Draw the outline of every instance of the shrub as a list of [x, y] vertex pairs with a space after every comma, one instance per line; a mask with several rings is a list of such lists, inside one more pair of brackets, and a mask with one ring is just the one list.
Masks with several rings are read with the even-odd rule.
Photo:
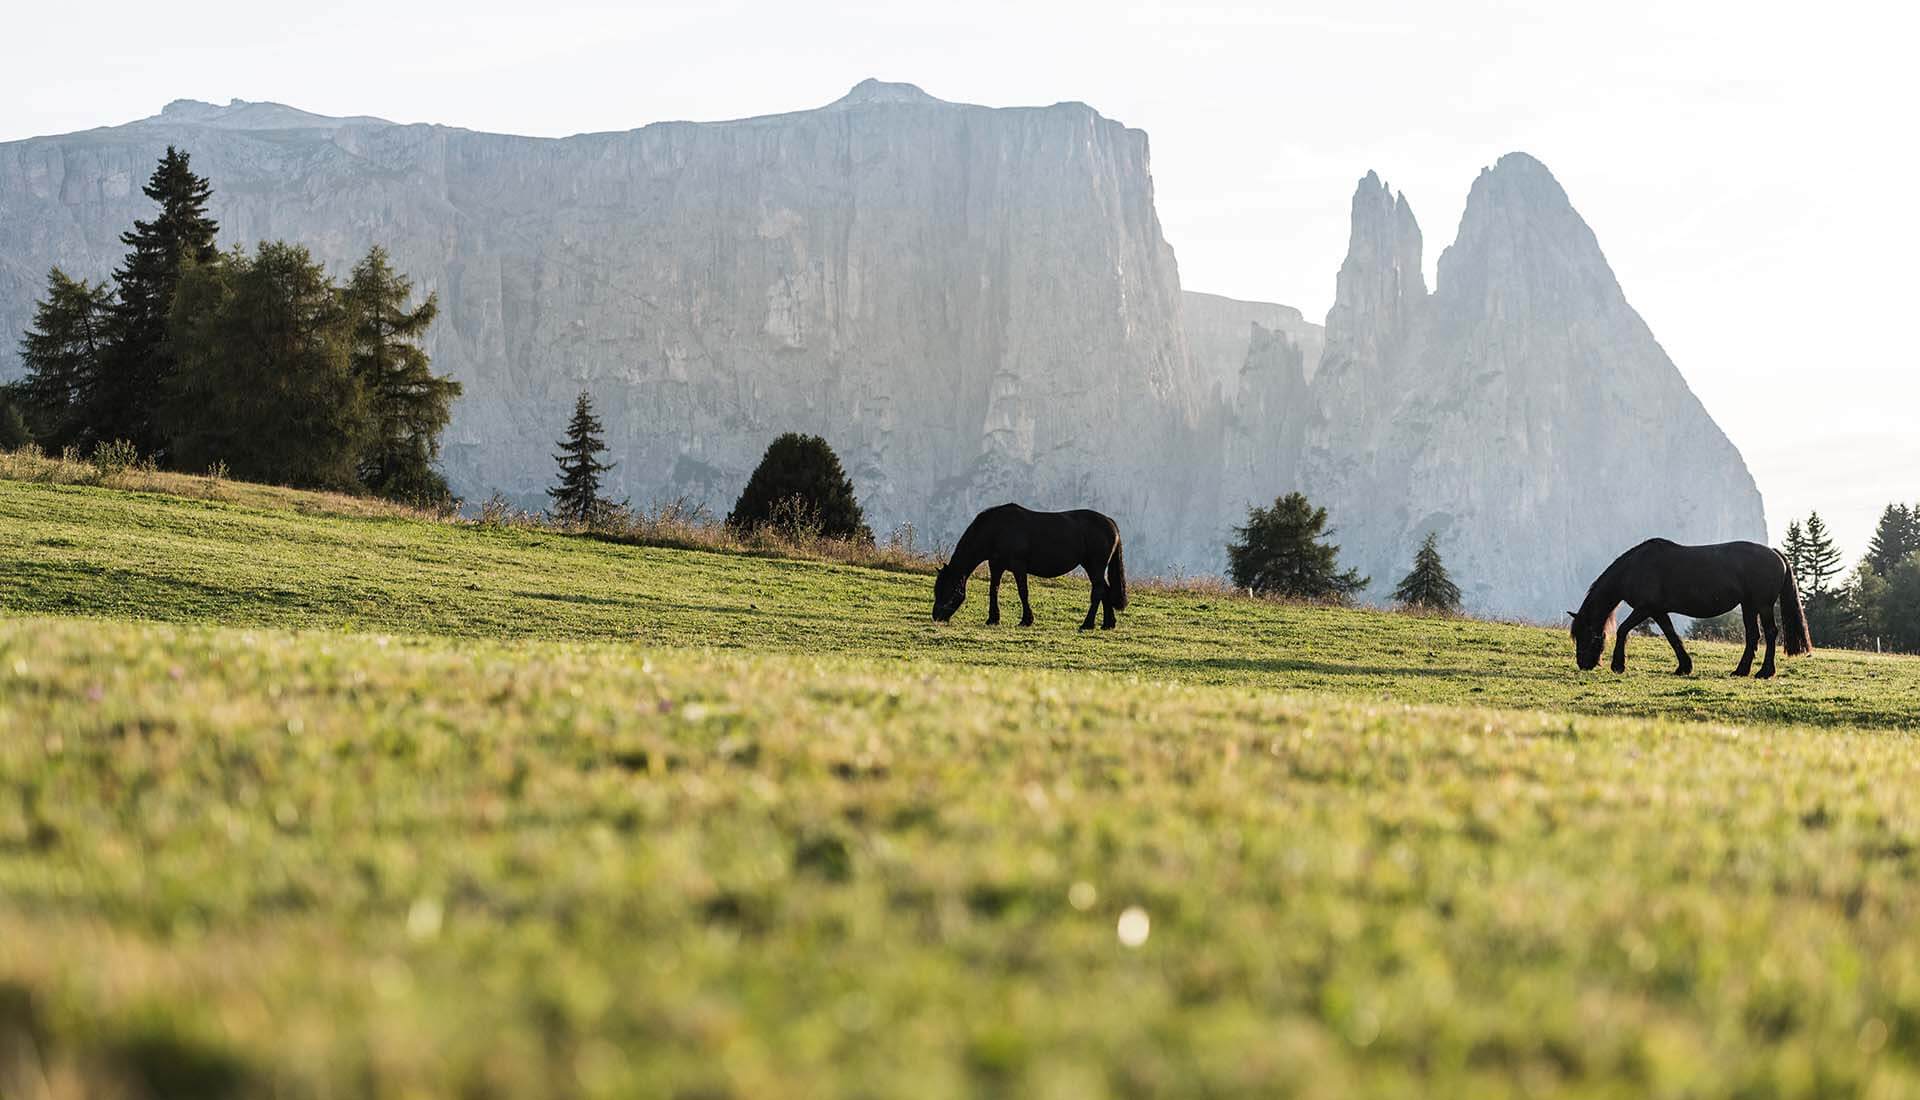
[[728, 526], [743, 533], [770, 526], [799, 539], [819, 537], [872, 541], [853, 488], [832, 448], [821, 437], [789, 433], [776, 438], [753, 473], [726, 521]]
[[110, 478], [139, 467], [140, 457], [134, 443], [123, 439], [107, 442], [102, 442], [96, 445], [90, 461], [102, 478]]

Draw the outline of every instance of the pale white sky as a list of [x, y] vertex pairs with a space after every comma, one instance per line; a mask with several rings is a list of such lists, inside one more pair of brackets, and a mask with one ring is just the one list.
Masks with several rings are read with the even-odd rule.
[[943, 98], [1004, 106], [1080, 100], [1151, 135], [1159, 211], [1188, 288], [1293, 304], [1318, 319], [1330, 304], [1354, 182], [1370, 168], [1407, 193], [1426, 235], [1429, 279], [1480, 167], [1517, 148], [1544, 160], [1596, 232], [1628, 295], [1747, 460], [1762, 489], [1776, 541], [1788, 518], [1819, 508], [1853, 560], [1886, 501], [1920, 499], [1920, 341], [1912, 324], [1920, 225], [1916, 9], [1896, 3], [1785, 4], [1641, 0], [1586, 4], [1429, 2], [1176, 4], [1168, 0], [936, 4], [747, 2], [493, 4], [464, 0], [298, 3], [216, 0], [183, 7], [115, 1], [14, 6], [0, 48], [0, 140], [86, 128], [150, 115], [171, 98], [280, 100], [309, 110], [541, 135], [624, 129], [663, 119], [717, 119], [820, 106], [866, 76], [912, 82]]

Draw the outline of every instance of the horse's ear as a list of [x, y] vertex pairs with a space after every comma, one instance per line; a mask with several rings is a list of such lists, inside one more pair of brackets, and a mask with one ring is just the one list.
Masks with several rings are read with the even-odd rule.
[[1567, 611], [1566, 613], [1570, 619], [1575, 619], [1576, 621], [1578, 617], [1576, 612], [1572, 611]]

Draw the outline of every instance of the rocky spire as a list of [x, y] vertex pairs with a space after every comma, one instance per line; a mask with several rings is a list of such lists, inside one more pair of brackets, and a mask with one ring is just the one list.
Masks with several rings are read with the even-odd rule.
[[1359, 182], [1352, 203], [1349, 250], [1337, 277], [1335, 302], [1327, 317], [1327, 366], [1338, 369], [1356, 363], [1379, 363], [1383, 352], [1399, 342], [1427, 295], [1422, 266], [1422, 235], [1404, 194], [1394, 195], [1372, 170]]
[[1436, 296], [1440, 307], [1455, 314], [1526, 316], [1541, 322], [1592, 317], [1596, 311], [1612, 315], [1631, 311], [1591, 229], [1572, 206], [1564, 190], [1542, 163], [1523, 152], [1505, 154], [1492, 168], [1484, 168], [1472, 186], [1456, 239], [1441, 255]]

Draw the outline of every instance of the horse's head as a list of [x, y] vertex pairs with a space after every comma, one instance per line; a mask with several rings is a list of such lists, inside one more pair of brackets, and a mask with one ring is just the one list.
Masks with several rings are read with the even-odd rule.
[[1570, 634], [1576, 645], [1576, 664], [1581, 671], [1590, 671], [1598, 666], [1605, 643], [1605, 639], [1612, 626], [1613, 614], [1610, 610], [1605, 615], [1583, 608], [1581, 612], [1568, 612], [1571, 619]]
[[943, 565], [936, 576], [932, 614], [933, 621], [947, 622], [959, 609], [965, 601], [968, 574], [958, 570], [951, 561]]

